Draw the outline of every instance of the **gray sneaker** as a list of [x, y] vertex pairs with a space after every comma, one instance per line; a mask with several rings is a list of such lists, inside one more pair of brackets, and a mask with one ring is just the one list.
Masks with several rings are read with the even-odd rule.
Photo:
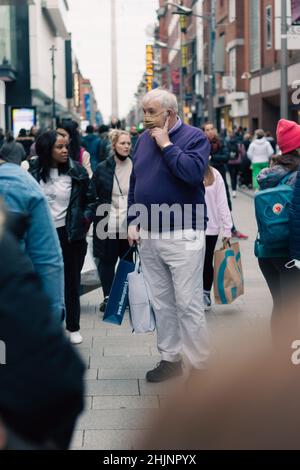
[[147, 372], [146, 377], [147, 382], [157, 383], [165, 381], [182, 375], [183, 373], [182, 365], [182, 361], [172, 362], [161, 360], [153, 370]]

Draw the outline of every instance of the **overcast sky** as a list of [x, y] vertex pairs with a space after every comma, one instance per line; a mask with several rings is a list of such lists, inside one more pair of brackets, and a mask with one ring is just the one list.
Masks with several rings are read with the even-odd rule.
[[[106, 122], [111, 118], [111, 80], [110, 9], [110, 0], [68, 0], [70, 8], [68, 24], [73, 40], [73, 47], [78, 58], [82, 74], [87, 78], [91, 79], [99, 106]], [[116, 0], [117, 10], [118, 59], [119, 75], [118, 79], [119, 97], [119, 113], [121, 118], [126, 116], [131, 107], [134, 94], [145, 70], [145, 46], [147, 42], [147, 35], [146, 30], [148, 25], [153, 25], [156, 21], [156, 11], [158, 7], [158, 0]]]

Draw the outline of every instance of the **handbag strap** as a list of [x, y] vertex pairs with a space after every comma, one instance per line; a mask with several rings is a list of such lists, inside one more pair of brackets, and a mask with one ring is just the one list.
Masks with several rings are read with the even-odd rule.
[[115, 172], [114, 177], [116, 180], [117, 184], [120, 194], [121, 197], [124, 197], [123, 191], [122, 191], [119, 180], [116, 174]]
[[228, 241], [223, 241], [223, 250], [228, 249], [226, 248], [231, 248], [231, 243], [228, 239]]
[[125, 260], [125, 259], [130, 252], [133, 251], [135, 254], [137, 250], [137, 249], [135, 245], [132, 245], [124, 255], [121, 259], [124, 260]]

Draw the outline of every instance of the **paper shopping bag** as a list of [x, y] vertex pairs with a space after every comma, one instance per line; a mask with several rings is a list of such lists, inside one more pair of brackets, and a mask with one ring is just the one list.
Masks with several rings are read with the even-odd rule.
[[244, 281], [241, 258], [239, 243], [235, 243], [215, 252], [214, 259], [214, 292], [216, 304], [230, 304], [236, 300], [240, 296], [244, 294]]

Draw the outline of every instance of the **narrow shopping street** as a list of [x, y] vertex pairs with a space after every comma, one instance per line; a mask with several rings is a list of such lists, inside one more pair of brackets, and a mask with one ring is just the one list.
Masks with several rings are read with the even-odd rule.
[[[101, 300], [98, 290], [82, 297], [82, 313], [81, 328], [84, 341], [78, 348], [88, 367], [86, 375], [86, 408], [77, 425], [72, 444], [72, 449], [134, 449], [147, 427], [149, 416], [163, 404], [167, 386], [145, 383], [145, 372], [159, 361], [155, 335], [132, 335], [127, 315], [121, 327], [102, 322], [98, 307]], [[230, 306], [215, 306], [207, 315], [213, 346], [219, 339], [223, 340], [227, 337], [235, 337], [235, 333], [257, 331], [263, 334], [268, 332], [271, 303], [270, 295], [258, 267], [257, 261], [253, 254], [253, 244], [256, 234], [253, 200], [250, 196], [239, 193], [234, 203], [234, 211], [236, 224], [240, 230], [249, 235], [249, 240], [240, 242], [245, 280], [245, 295]], [[252, 348], [256, 345], [248, 345]]]
[[299, 449], [300, 335], [300, 0], [0, 0], [0, 462], [7, 450], [28, 450], [68, 452], [69, 460], [94, 459], [97, 464], [133, 467], [203, 464], [233, 462], [273, 464], [267, 452], [254, 455], [253, 450], [285, 451], [281, 458], [276, 451], [273, 467], [289, 462], [286, 451]]

